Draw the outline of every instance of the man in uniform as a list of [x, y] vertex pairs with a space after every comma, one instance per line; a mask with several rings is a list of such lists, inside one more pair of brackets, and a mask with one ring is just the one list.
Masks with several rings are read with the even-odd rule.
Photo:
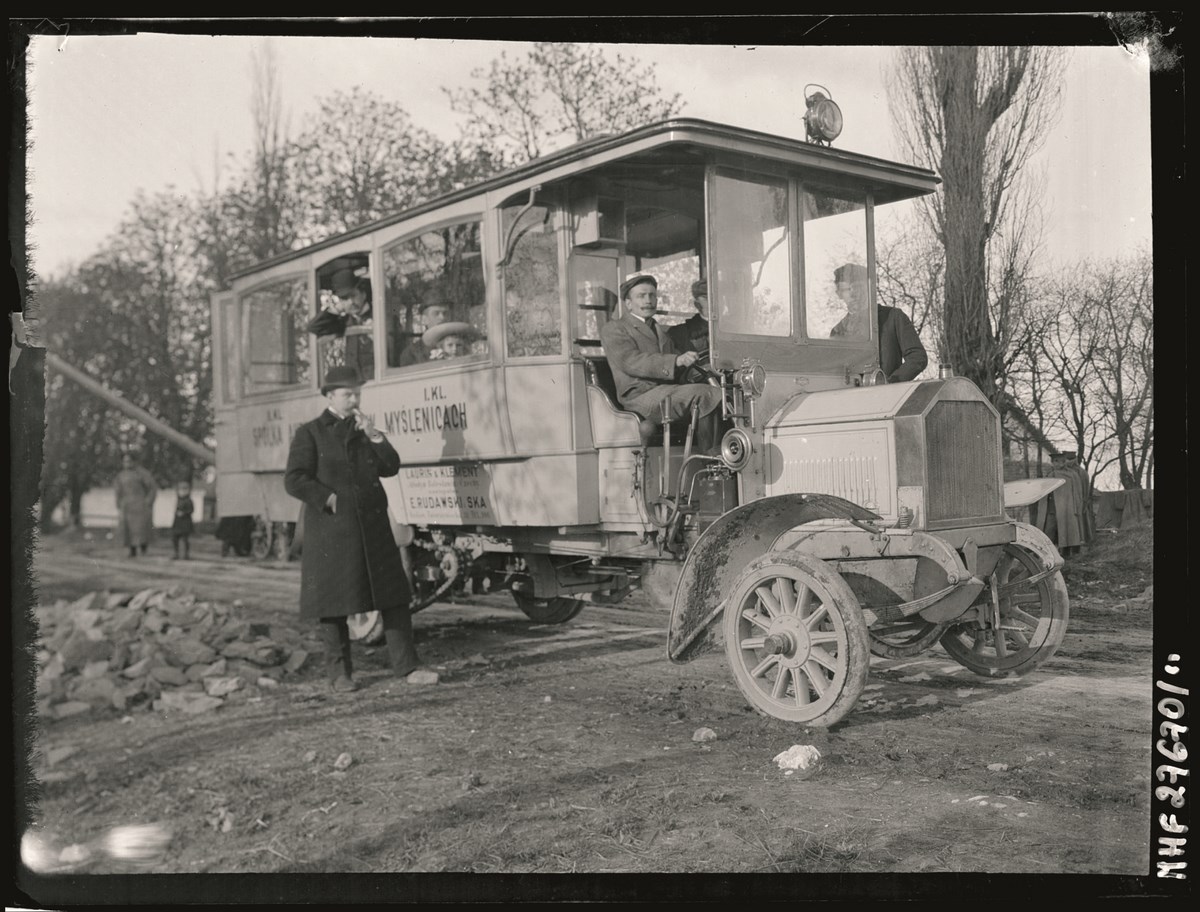
[[691, 293], [697, 313], [683, 323], [670, 328], [669, 335], [677, 351], [682, 352], [693, 351], [706, 353], [709, 349], [709, 308], [707, 282], [703, 280], [696, 280], [691, 287]]
[[[900, 382], [915, 379], [928, 365], [927, 353], [910, 319], [902, 310], [881, 304], [878, 308], [878, 336], [880, 348], [880, 366], [889, 382]], [[837, 295], [847, 304], [848, 312], [830, 333], [831, 338], [843, 337], [865, 339], [868, 334], [865, 326], [868, 309], [868, 277], [866, 267], [855, 263], [848, 263], [834, 270]]]
[[669, 421], [689, 417], [693, 403], [698, 404], [700, 417], [695, 442], [697, 452], [710, 452], [719, 444], [721, 389], [708, 383], [680, 383], [681, 372], [695, 363], [698, 357], [697, 351], [677, 352], [665, 328], [657, 326], [657, 280], [653, 275], [641, 274], [627, 279], [619, 288], [625, 312], [621, 319], [608, 321], [601, 329], [600, 335], [616, 386], [618, 399], [625, 408], [652, 422], [660, 421], [662, 401], [670, 397]]

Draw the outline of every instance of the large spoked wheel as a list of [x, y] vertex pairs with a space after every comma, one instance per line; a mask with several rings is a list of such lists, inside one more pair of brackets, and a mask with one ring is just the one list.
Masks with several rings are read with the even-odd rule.
[[546, 624], [560, 624], [568, 622], [580, 613], [585, 605], [583, 601], [566, 597], [544, 598], [536, 598], [513, 590], [512, 594], [519, 609], [534, 622]]
[[347, 621], [351, 640], [363, 643], [367, 645], [377, 645], [383, 642], [385, 637], [381, 613], [377, 611], [371, 611], [348, 616]]
[[737, 686], [757, 710], [779, 719], [824, 727], [836, 723], [850, 711], [865, 686], [869, 665], [869, 640], [860, 607], [848, 584], [818, 558], [794, 552], [770, 552], [751, 563], [735, 582], [724, 612], [724, 630], [726, 651]]
[[1019, 545], [1008, 544], [989, 580], [988, 598], [979, 607], [980, 619], [948, 627], [940, 643], [954, 659], [973, 672], [982, 676], [1022, 675], [1033, 670], [1053, 655], [1064, 638], [1069, 616], [1069, 596], [1060, 571], [1033, 583], [1026, 582], [1041, 570], [1037, 557]]

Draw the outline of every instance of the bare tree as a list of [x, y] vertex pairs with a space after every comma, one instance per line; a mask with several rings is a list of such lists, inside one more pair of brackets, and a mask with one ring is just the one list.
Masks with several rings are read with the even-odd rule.
[[493, 149], [502, 168], [526, 162], [558, 147], [606, 133], [617, 133], [672, 116], [679, 111], [681, 96], [661, 97], [652, 65], [639, 67], [622, 54], [612, 55], [593, 45], [538, 43], [526, 58], [514, 59], [503, 53], [485, 70], [477, 67], [470, 75], [484, 83], [482, 87], [446, 91], [453, 111], [465, 115], [464, 140], [472, 147]]
[[[1047, 128], [1058, 113], [1066, 58], [1060, 49], [1044, 47], [983, 48], [960, 46], [901, 49], [889, 82], [898, 133], [910, 156], [943, 176], [942, 190], [923, 201], [924, 213], [946, 253], [943, 324], [945, 353], [957, 371], [973, 380], [1003, 414], [1012, 402], [1004, 391], [1005, 336], [997, 327], [989, 303], [996, 288], [989, 275], [989, 246], [1009, 225], [1008, 235], [1014, 238], [1021, 232], [1011, 224], [1024, 216], [1012, 190], [1029, 160], [1040, 147]], [[1013, 288], [1014, 275], [1001, 280], [999, 288]]]

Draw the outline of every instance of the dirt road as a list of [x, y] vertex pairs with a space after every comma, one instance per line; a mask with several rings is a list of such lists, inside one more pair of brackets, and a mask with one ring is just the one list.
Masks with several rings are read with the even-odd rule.
[[[1105, 543], [1126, 556], [1120, 567], [1093, 556], [1070, 567], [1071, 625], [1059, 653], [1035, 673], [1018, 681], [978, 679], [938, 649], [914, 659], [873, 659], [868, 689], [854, 711], [833, 730], [807, 729], [757, 715], [746, 705], [718, 654], [678, 667], [665, 660], [666, 611], [640, 596], [619, 607], [589, 606], [575, 621], [560, 627], [532, 625], [503, 594], [432, 608], [416, 616], [419, 649], [443, 675], [438, 686], [417, 688], [388, 677], [382, 650], [355, 652], [363, 689], [353, 695], [331, 695], [314, 667], [252, 699], [202, 716], [107, 712], [45, 723], [42, 750], [76, 747], [45, 785], [40, 817], [46, 831], [85, 841], [120, 823], [161, 822], [173, 836], [156, 872], [1012, 872], [1146, 875], [1148, 868], [1151, 622], [1149, 545], [1141, 562], [1131, 556], [1130, 543]], [[293, 629], [315, 654], [317, 639], [295, 619], [298, 568], [222, 559], [206, 549], [191, 563], [121, 558], [110, 542], [48, 537], [41, 547], [36, 568], [43, 602], [92, 590], [181, 585], [203, 599], [245, 602], [245, 611], [275, 629]], [[815, 745], [825, 760], [811, 779], [784, 776], [772, 758], [793, 745]], [[701, 726], [717, 733], [711, 742], [692, 741]], [[115, 862], [95, 862], [88, 871], [121, 870]], [[333, 764], [345, 752], [353, 763], [340, 771]]]

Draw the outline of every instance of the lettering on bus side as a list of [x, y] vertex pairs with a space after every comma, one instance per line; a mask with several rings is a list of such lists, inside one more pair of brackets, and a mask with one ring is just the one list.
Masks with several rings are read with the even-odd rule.
[[463, 401], [455, 403], [449, 402], [446, 393], [439, 384], [423, 388], [423, 405], [405, 407], [384, 412], [384, 431], [389, 434], [418, 434], [432, 431], [455, 430], [466, 430], [468, 426], [467, 402]]

